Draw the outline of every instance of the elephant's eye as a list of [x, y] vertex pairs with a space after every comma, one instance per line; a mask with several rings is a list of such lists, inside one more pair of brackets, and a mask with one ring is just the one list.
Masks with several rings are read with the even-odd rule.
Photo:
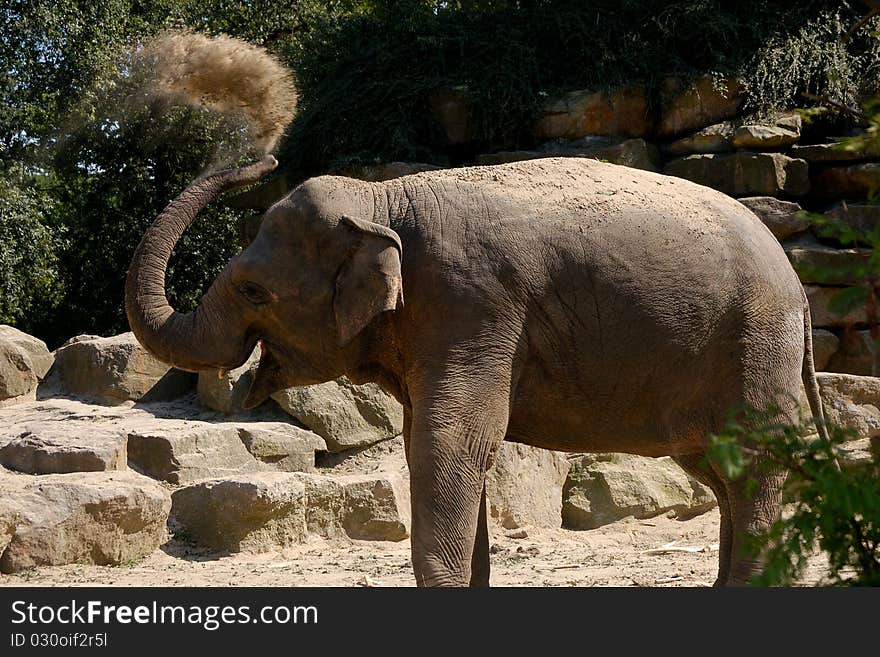
[[272, 299], [272, 294], [267, 290], [258, 284], [249, 281], [239, 284], [238, 291], [246, 300], [255, 305], [261, 305], [269, 303]]

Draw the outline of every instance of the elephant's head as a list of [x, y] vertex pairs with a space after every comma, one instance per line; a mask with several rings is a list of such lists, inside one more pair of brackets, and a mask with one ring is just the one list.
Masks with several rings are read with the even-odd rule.
[[126, 310], [131, 328], [143, 346], [163, 361], [184, 370], [229, 369], [243, 365], [259, 341], [262, 346], [261, 360], [245, 406], [254, 407], [277, 389], [332, 380], [348, 370], [368, 327], [377, 316], [402, 304], [401, 245], [398, 234], [374, 220], [373, 194], [368, 184], [344, 178], [323, 177], [307, 180], [266, 212], [256, 239], [228, 263], [193, 312], [184, 314], [171, 309], [163, 287], [167, 264], [176, 243], [200, 210], [226, 190], [255, 182], [278, 164], [270, 157], [244, 168], [217, 173], [192, 184], [163, 211], [146, 233], [134, 255], [126, 283]]

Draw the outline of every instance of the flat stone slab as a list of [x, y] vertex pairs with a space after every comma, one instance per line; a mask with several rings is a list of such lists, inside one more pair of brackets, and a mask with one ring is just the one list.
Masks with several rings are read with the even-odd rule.
[[[111, 407], [71, 399], [59, 398], [30, 402], [0, 410], [0, 447], [28, 432], [49, 437], [69, 449], [45, 447], [44, 451], [53, 451], [57, 455], [68, 452], [66, 463], [83, 463], [75, 458], [88, 458], [84, 453], [102, 448], [108, 464], [113, 463], [112, 450], [105, 439], [120, 447], [124, 440], [129, 466], [149, 476], [175, 484], [262, 470], [307, 470], [314, 466], [314, 452], [327, 449], [323, 438], [283, 420], [286, 416], [277, 409], [273, 420], [267, 415], [231, 417], [200, 407], [194, 397], [180, 400], [153, 404], [127, 402]], [[80, 446], [81, 450], [72, 450], [71, 446]], [[73, 451], [84, 452], [74, 457]]]
[[166, 525], [171, 503], [169, 492], [159, 483], [130, 471], [57, 474], [34, 476], [0, 470], [0, 572], [11, 573], [38, 566], [74, 564], [116, 565], [146, 556], [155, 551], [166, 538]]
[[[15, 471], [31, 474], [53, 474], [115, 470], [125, 470], [127, 466], [127, 435], [121, 431], [105, 430], [80, 426], [81, 432], [74, 431], [57, 423], [31, 424], [0, 447], [0, 465]], [[7, 429], [0, 430], [0, 434], [9, 433]], [[0, 435], [0, 443], [8, 438]]]

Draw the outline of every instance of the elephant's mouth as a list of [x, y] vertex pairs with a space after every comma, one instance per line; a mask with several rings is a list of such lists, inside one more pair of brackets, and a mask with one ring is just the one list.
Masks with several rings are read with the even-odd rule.
[[261, 356], [258, 367], [255, 373], [248, 393], [243, 403], [244, 409], [252, 409], [264, 402], [271, 394], [285, 387], [282, 366], [275, 354], [272, 346], [262, 339], [259, 343], [261, 347]]

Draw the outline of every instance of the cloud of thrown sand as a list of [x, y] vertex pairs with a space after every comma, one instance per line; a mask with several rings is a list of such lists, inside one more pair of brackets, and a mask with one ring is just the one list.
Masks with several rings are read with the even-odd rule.
[[247, 121], [250, 140], [255, 148], [265, 153], [271, 152], [293, 117], [296, 108], [297, 96], [291, 73], [280, 61], [264, 49], [226, 35], [210, 37], [186, 31], [168, 30], [149, 40], [136, 55], [136, 64], [147, 68], [152, 85], [151, 94], [188, 105], [207, 108], [228, 115], [241, 115]]

